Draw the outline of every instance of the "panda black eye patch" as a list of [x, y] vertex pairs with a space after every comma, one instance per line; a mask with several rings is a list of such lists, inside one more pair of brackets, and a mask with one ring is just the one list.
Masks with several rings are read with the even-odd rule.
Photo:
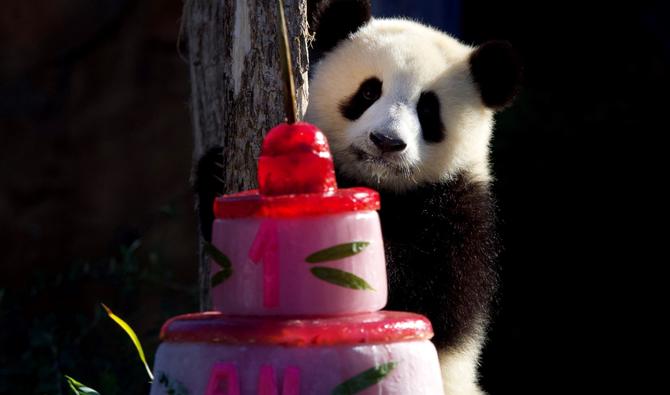
[[378, 100], [382, 93], [382, 81], [375, 77], [372, 77], [362, 82], [355, 94], [342, 102], [339, 107], [341, 114], [346, 118], [353, 121], [359, 118], [374, 102]]
[[440, 103], [436, 94], [430, 90], [422, 93], [417, 104], [417, 112], [421, 127], [424, 140], [428, 142], [437, 143], [442, 141], [445, 136], [444, 126], [441, 119], [440, 110]]

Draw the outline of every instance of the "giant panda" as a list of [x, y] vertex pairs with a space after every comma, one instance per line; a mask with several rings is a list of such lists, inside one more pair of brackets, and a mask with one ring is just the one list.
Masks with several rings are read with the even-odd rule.
[[370, 1], [342, 0], [338, 1], [312, 1], [308, 3], [311, 27], [314, 35], [309, 85], [309, 101], [305, 119], [321, 128], [328, 138], [336, 166], [338, 182], [342, 186], [366, 185], [378, 190], [381, 196], [380, 215], [388, 265], [390, 294], [387, 309], [419, 312], [431, 319], [435, 334], [434, 340], [439, 352], [446, 394], [482, 394], [477, 382], [477, 367], [490, 316], [490, 306], [497, 287], [496, 260], [498, 245], [495, 229], [495, 205], [490, 189], [492, 178], [489, 163], [489, 148], [496, 111], [508, 105], [516, 94], [521, 76], [521, 67], [515, 52], [507, 42], [488, 42], [476, 47], [466, 45], [444, 33], [411, 20], [371, 18]]

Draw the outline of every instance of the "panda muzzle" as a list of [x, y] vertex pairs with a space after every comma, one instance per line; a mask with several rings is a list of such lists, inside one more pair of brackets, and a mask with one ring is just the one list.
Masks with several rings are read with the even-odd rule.
[[407, 145], [403, 140], [393, 137], [381, 132], [372, 132], [369, 136], [370, 140], [380, 149], [382, 153], [394, 152], [398, 152], [404, 150]]

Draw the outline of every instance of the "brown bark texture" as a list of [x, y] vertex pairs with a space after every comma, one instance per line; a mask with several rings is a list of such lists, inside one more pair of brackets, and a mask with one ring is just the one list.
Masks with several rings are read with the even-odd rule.
[[[190, 72], [191, 90], [190, 104], [194, 137], [193, 174], [196, 174], [199, 161], [211, 150], [221, 148], [223, 153], [215, 175], [223, 187], [216, 193], [231, 193], [256, 188], [256, 165], [262, 139], [268, 130], [285, 119], [280, 65], [277, 0], [186, 0], [183, 15], [183, 38], [185, 42]], [[284, 0], [299, 116], [303, 114], [307, 103], [308, 34], [306, 0]], [[207, 260], [200, 246], [199, 254], [201, 301], [201, 310], [210, 308], [209, 282], [210, 274]], [[199, 228], [199, 239], [205, 242], [207, 229], [211, 226], [211, 204], [196, 197], [202, 207], [196, 207], [201, 224]]]

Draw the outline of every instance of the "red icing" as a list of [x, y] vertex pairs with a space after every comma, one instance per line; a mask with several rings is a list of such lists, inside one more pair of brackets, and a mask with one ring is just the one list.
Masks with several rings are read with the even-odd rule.
[[338, 190], [335, 178], [333, 163], [326, 138], [320, 130], [311, 124], [300, 122], [295, 124], [281, 124], [270, 130], [264, 140], [258, 164], [258, 175], [259, 189], [225, 196], [217, 198], [214, 203], [214, 214], [218, 218], [273, 217], [293, 217], [330, 214], [362, 210], [379, 210], [379, 195], [375, 191], [365, 188], [355, 188]]
[[220, 363], [215, 364], [212, 370], [205, 395], [240, 395], [240, 391], [239, 378], [236, 365], [232, 363]]
[[304, 122], [298, 122], [294, 124], [283, 123], [276, 126], [268, 132], [262, 144], [261, 156], [272, 156], [287, 155], [293, 153], [307, 153], [322, 154], [330, 158], [329, 146], [326, 139], [322, 132], [314, 125]]
[[341, 189], [335, 192], [324, 194], [320, 193], [312, 194], [283, 195], [277, 196], [264, 196], [259, 194], [257, 190], [247, 191], [217, 198], [214, 203], [214, 211], [216, 218], [273, 217], [280, 218], [332, 214], [352, 211], [371, 210], [378, 210], [380, 205], [378, 192], [367, 188], [360, 187], [358, 188]]
[[313, 125], [302, 122], [294, 124], [280, 124], [269, 131], [263, 142], [261, 153], [258, 163], [258, 179], [260, 194], [270, 196], [293, 194], [320, 193], [334, 192], [337, 188], [333, 163], [326, 138], [320, 130]]
[[433, 335], [431, 324], [424, 316], [412, 313], [388, 311], [377, 312], [325, 318], [286, 319], [270, 317], [228, 316], [218, 312], [195, 313], [175, 317], [166, 322], [161, 331], [161, 340], [171, 342], [201, 342], [231, 344], [270, 344], [294, 346], [314, 346], [345, 345], [369, 343], [388, 343], [392, 342], [430, 339]]

